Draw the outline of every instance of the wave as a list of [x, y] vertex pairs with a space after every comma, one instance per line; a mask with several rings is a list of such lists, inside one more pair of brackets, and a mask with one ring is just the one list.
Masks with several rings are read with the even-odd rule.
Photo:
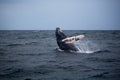
[[21, 37], [17, 37], [17, 39], [26, 39], [26, 37], [22, 36]]
[[17, 44], [19, 43], [7, 44], [6, 46], [14, 47], [18, 46], [31, 45], [35, 45], [39, 43], [37, 42], [27, 42], [29, 43], [25, 43]]
[[102, 50], [95, 52], [97, 53], [101, 53], [105, 52], [110, 53], [112, 51], [108, 50]]
[[12, 46], [10, 47], [14, 46], [12, 47], [17, 46], [22, 46], [24, 44], [9, 44], [5, 46]]
[[[33, 72], [35, 73], [44, 74], [42, 75], [53, 73], [55, 68], [53, 67], [55, 66], [51, 66], [42, 65], [34, 67]], [[53, 68], [54, 68], [54, 69], [53, 70]]]
[[0, 55], [4, 55], [6, 52], [6, 50], [2, 48], [0, 48]]
[[25, 43], [25, 45], [37, 44], [39, 43], [37, 42], [28, 42], [30, 43]]
[[26, 56], [39, 56], [44, 55], [40, 53], [38, 54], [19, 54], [17, 55]]
[[11, 68], [7, 68], [3, 70], [1, 70], [0, 75], [0, 76], [4, 77], [2, 76], [9, 76], [13, 74], [17, 73], [21, 71], [21, 69]]
[[18, 60], [14, 60], [4, 59], [0, 59], [1, 62], [5, 62], [9, 63], [10, 61], [10, 63], [19, 62]]
[[105, 75], [110, 73], [108, 72], [104, 72], [102, 73], [93, 75], [92, 77], [103, 78], [101, 77], [105, 78], [106, 76]]
[[120, 60], [118, 59], [106, 58], [93, 57], [85, 58], [88, 59], [86, 60], [99, 62], [109, 63], [120, 62]]

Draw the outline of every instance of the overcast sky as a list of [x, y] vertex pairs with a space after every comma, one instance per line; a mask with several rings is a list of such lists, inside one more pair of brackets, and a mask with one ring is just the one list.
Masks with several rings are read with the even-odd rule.
[[59, 26], [60, 27], [63, 29], [72, 30], [106, 30], [120, 30], [120, 0], [0, 0], [0, 30], [4, 29], [7, 30], [48, 30], [53, 30], [57, 27]]

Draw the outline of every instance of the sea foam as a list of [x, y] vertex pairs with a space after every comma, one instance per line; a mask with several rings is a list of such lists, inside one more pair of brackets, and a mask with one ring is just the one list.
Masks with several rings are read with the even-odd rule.
[[78, 50], [77, 53], [89, 53], [87, 54], [92, 53], [99, 51], [100, 50], [99, 46], [95, 43], [94, 43], [86, 38], [86, 39], [79, 40], [75, 42], [74, 41], [74, 45], [78, 48], [79, 52]]

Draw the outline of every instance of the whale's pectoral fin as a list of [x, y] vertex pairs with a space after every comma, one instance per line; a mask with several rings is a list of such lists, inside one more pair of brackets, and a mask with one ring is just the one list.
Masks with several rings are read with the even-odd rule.
[[62, 42], [65, 42], [67, 44], [72, 43], [76, 41], [84, 38], [86, 36], [82, 35], [76, 35], [78, 36], [68, 37], [62, 40]]

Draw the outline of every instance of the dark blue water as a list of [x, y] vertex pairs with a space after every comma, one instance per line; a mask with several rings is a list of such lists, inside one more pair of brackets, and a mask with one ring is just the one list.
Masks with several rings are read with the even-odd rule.
[[[56, 43], [55, 35], [55, 31], [39, 31], [33, 30], [35, 31], [29, 31], [25, 30], [23, 31], [0, 31], [0, 80], [120, 80], [120, 31], [63, 31], [69, 36], [71, 36], [79, 34], [84, 34], [89, 42], [89, 44], [93, 44], [97, 45], [95, 49], [95, 46], [92, 50], [96, 49], [96, 48], [100, 50], [90, 54], [85, 53], [81, 53], [61, 52], [56, 50], [58, 47]], [[92, 46], [88, 46], [89, 48], [94, 46], [90, 45]]]

